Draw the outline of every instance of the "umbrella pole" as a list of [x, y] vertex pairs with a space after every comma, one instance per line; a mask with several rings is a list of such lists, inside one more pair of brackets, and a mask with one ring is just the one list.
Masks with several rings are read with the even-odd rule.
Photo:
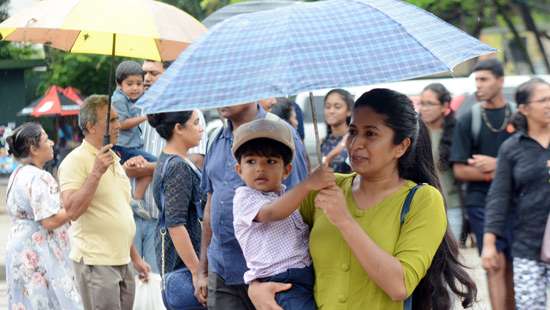
[[312, 120], [314, 127], [316, 146], [316, 152], [319, 166], [323, 165], [322, 164], [322, 157], [320, 145], [319, 131], [318, 128], [317, 115], [315, 106], [313, 100], [313, 96], [312, 92], [309, 92], [309, 100], [311, 108], [312, 114]]
[[113, 33], [112, 38], [112, 49], [110, 69], [109, 73], [108, 88], [108, 105], [106, 119], [106, 130], [103, 141], [103, 145], [107, 145], [110, 144], [110, 121], [111, 107], [112, 89], [112, 85], [114, 66], [114, 61], [116, 45], [116, 35], [117, 34]]

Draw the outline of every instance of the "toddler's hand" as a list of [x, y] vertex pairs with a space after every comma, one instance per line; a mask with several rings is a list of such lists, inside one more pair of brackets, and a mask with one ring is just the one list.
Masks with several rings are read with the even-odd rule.
[[308, 177], [306, 181], [307, 186], [310, 191], [317, 191], [330, 186], [335, 185], [335, 177], [334, 173], [332, 169], [324, 165], [322, 165], [314, 170]]

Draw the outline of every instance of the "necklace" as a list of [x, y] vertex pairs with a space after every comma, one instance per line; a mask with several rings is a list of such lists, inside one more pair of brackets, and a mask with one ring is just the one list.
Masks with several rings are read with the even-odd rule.
[[508, 104], [506, 104], [505, 112], [505, 116], [500, 128], [494, 128], [488, 118], [486, 113], [486, 109], [482, 107], [481, 108], [481, 113], [483, 121], [490, 131], [497, 133], [504, 130], [506, 127], [510, 119], [511, 115], [511, 110]]

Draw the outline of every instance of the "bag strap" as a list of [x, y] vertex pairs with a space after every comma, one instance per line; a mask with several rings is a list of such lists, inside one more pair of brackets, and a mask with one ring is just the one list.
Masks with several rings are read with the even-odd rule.
[[[409, 212], [412, 201], [417, 190], [425, 184], [421, 183], [414, 186], [414, 187], [410, 189], [404, 202], [403, 205], [400, 216], [400, 224], [403, 225], [405, 221], [405, 219]], [[406, 310], [412, 310], [412, 295], [404, 301], [404, 305], [403, 309]]]
[[164, 163], [161, 172], [160, 197], [160, 201], [159, 224], [160, 228], [159, 232], [161, 236], [161, 272], [162, 286], [162, 290], [165, 290], [165, 246], [165, 238], [167, 231], [166, 223], [165, 218], [165, 203], [164, 190], [165, 188], [164, 183], [166, 171], [168, 165], [171, 160], [177, 156], [175, 155], [169, 155], [169, 156]]
[[10, 192], [12, 188], [15, 183], [17, 175], [19, 172], [24, 166], [25, 165], [20, 165], [22, 166], [17, 167], [14, 173], [14, 175], [12, 179], [11, 178], [11, 183], [10, 183], [8, 188], [7, 189], [5, 197], [6, 197], [6, 203], [7, 205], [7, 200]]
[[199, 179], [200, 181], [202, 178], [202, 173], [194, 163], [187, 158], [184, 158], [184, 161], [190, 166], [193, 171], [197, 176]]
[[414, 197], [414, 195], [418, 189], [424, 185], [426, 185], [423, 183], [415, 185], [413, 188], [410, 189], [406, 198], [403, 204], [403, 206], [401, 211], [400, 220], [401, 225], [403, 225], [406, 217], [410, 209], [410, 206]]
[[177, 156], [175, 155], [169, 155], [169, 156], [164, 163], [161, 172], [160, 196], [160, 206], [159, 223], [161, 230], [166, 230], [165, 215], [165, 201], [164, 192], [165, 188], [164, 185], [166, 170], [170, 161]]

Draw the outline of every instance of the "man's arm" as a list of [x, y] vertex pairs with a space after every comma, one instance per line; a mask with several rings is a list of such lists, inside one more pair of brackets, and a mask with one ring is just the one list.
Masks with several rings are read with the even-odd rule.
[[201, 304], [205, 305], [207, 300], [208, 292], [208, 261], [207, 252], [211, 241], [212, 233], [210, 222], [211, 218], [211, 200], [212, 194], [208, 192], [207, 200], [204, 212], [201, 241], [200, 258], [198, 267], [197, 278], [197, 283], [194, 283], [195, 291], [195, 296]]
[[149, 274], [151, 270], [151, 269], [148, 263], [144, 261], [137, 251], [136, 247], [132, 243], [130, 250], [130, 254], [131, 260], [134, 266], [134, 267], [138, 273], [138, 276], [142, 281], [147, 282], [149, 278]]
[[114, 162], [114, 158], [111, 152], [112, 145], [110, 144], [105, 146], [98, 152], [91, 172], [87, 177], [79, 190], [66, 190], [61, 193], [61, 198], [65, 209], [71, 220], [76, 220], [87, 210], [91, 202], [99, 184], [100, 179], [105, 172]]
[[477, 168], [473, 166], [463, 163], [453, 163], [453, 169], [454, 175], [458, 180], [467, 182], [486, 181], [490, 181], [491, 174], [483, 173]]
[[135, 178], [145, 177], [149, 176], [153, 176], [156, 165], [156, 163], [151, 163], [146, 160], [141, 156], [136, 156], [129, 159], [124, 163], [123, 167], [128, 177]]
[[211, 241], [212, 233], [210, 221], [211, 219], [210, 215], [211, 205], [211, 200], [212, 194], [208, 193], [207, 197], [207, 201], [205, 207], [203, 219], [202, 228], [201, 245], [199, 270], [204, 273], [208, 273], [208, 264], [207, 251]]

